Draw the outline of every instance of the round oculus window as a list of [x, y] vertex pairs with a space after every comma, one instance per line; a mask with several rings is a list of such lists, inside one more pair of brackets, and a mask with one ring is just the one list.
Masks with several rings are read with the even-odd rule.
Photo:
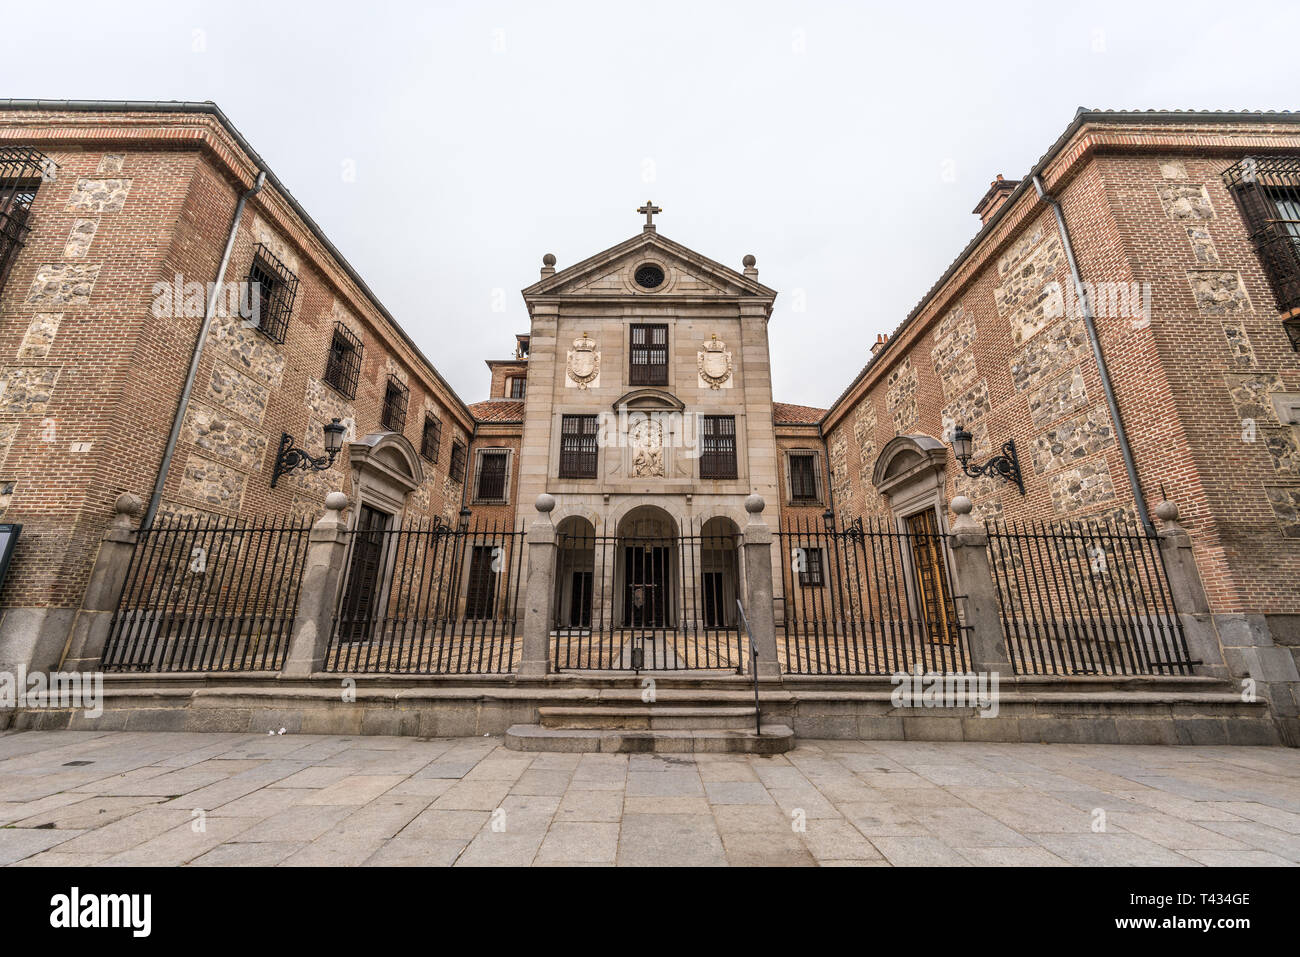
[[661, 286], [665, 279], [664, 271], [656, 265], [648, 264], [640, 266], [636, 271], [634, 277], [637, 284], [643, 288], [652, 289]]

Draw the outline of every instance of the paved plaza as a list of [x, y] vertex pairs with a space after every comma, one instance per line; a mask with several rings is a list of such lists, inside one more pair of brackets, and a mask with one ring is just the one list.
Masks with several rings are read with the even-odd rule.
[[785, 756], [528, 754], [505, 750], [501, 738], [433, 739], [386, 737], [57, 731], [0, 734], [0, 865], [885, 865], [1293, 865], [1300, 861], [1300, 750], [1278, 748], [803, 741]]

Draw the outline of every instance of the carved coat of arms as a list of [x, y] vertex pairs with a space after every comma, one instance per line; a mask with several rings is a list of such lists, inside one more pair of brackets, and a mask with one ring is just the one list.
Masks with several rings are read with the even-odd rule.
[[568, 352], [567, 371], [568, 379], [580, 389], [586, 389], [596, 381], [599, 375], [599, 354], [596, 350], [596, 342], [588, 337], [584, 331], [583, 336], [573, 341], [573, 348]]
[[728, 382], [732, 374], [732, 356], [730, 352], [725, 351], [725, 343], [715, 335], [704, 345], [703, 350], [698, 353], [698, 372], [701, 379], [712, 389], [720, 389]]

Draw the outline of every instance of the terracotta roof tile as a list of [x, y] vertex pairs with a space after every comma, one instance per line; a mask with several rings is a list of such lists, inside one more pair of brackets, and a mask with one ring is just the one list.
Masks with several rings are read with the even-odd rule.
[[492, 399], [467, 405], [469, 410], [476, 420], [484, 422], [517, 422], [523, 420], [523, 401], [519, 399]]
[[773, 422], [784, 424], [817, 424], [826, 413], [827, 409], [777, 402], [773, 402]]

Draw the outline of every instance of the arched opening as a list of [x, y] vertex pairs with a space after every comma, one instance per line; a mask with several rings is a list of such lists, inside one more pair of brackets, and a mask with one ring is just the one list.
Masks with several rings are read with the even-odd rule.
[[729, 628], [734, 626], [736, 617], [736, 603], [739, 590], [739, 566], [738, 555], [739, 529], [731, 519], [724, 517], [715, 517], [706, 521], [700, 529], [701, 594], [703, 620], [706, 628]]
[[557, 631], [588, 630], [592, 627], [593, 594], [595, 571], [595, 530], [593, 524], [584, 517], [575, 515], [564, 518], [557, 527], [556, 625]]
[[680, 572], [678, 554], [677, 528], [673, 520], [663, 509], [648, 505], [634, 508], [618, 523], [616, 559], [616, 593], [620, 606], [616, 611], [617, 618], [625, 628], [653, 630], [675, 628], [677, 620], [677, 591], [674, 586]]

